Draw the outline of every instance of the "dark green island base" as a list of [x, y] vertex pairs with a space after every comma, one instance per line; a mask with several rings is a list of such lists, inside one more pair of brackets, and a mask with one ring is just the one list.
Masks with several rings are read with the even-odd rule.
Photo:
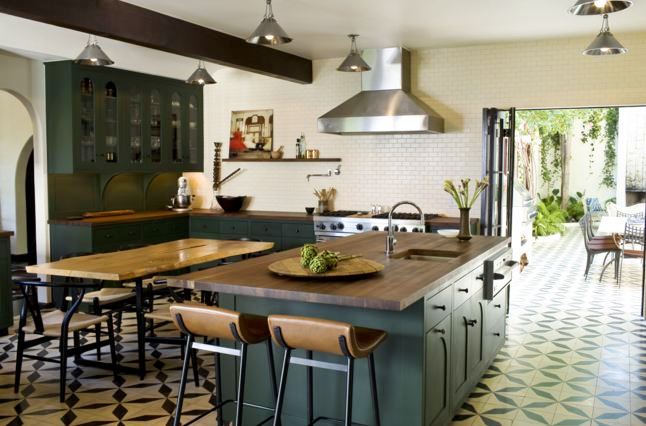
[[[385, 233], [367, 233], [319, 245], [345, 253], [360, 253], [387, 266], [384, 271], [372, 277], [350, 280], [301, 280], [278, 277], [267, 271], [266, 266], [277, 260], [297, 255], [296, 249], [225, 266], [175, 277], [171, 285], [190, 288], [215, 290], [221, 292], [221, 306], [239, 311], [264, 315], [277, 313], [325, 318], [388, 331], [388, 338], [375, 353], [381, 420], [382, 425], [443, 425], [449, 423], [453, 415], [470, 393], [505, 341], [505, 319], [509, 290], [508, 286], [492, 300], [483, 299], [482, 281], [475, 278], [482, 273], [482, 262], [507, 247], [507, 239], [477, 236], [469, 243], [461, 243], [434, 235], [398, 234], [397, 253], [412, 248], [431, 248], [464, 254], [446, 260], [422, 261], [386, 258], [383, 253]], [[314, 369], [314, 416], [343, 417], [345, 392], [345, 374], [337, 372]], [[270, 385], [265, 345], [249, 347], [245, 400], [252, 403], [273, 407], [274, 400]], [[289, 371], [283, 420], [283, 425], [302, 425], [306, 423], [306, 368], [293, 364]], [[355, 362], [353, 410], [353, 422], [374, 425], [366, 359]], [[223, 355], [223, 398], [235, 399], [237, 359]], [[244, 425], [258, 424], [268, 413], [247, 407], [244, 417]], [[342, 363], [342, 357], [314, 353], [314, 359]], [[275, 346], [276, 374], [280, 373], [283, 351]], [[225, 410], [225, 420], [233, 419], [232, 407]], [[303, 352], [295, 351], [295, 356], [304, 356]]]

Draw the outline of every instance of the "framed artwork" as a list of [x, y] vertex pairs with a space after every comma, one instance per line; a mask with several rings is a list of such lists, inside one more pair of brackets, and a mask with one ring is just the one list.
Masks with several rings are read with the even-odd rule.
[[229, 157], [254, 159], [255, 158], [268, 158], [273, 147], [273, 110], [269, 109], [264, 110], [232, 111], [231, 122], [229, 149]]

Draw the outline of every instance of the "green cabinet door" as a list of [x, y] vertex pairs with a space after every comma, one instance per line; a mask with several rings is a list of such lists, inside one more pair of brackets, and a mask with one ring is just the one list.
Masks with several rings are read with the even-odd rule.
[[467, 301], [461, 305], [453, 312], [452, 319], [452, 342], [451, 375], [453, 399], [455, 403], [459, 402], [467, 391], [468, 383], [470, 376], [470, 370], [468, 361], [470, 326], [466, 323], [471, 317], [471, 304]]
[[484, 335], [485, 309], [486, 301], [482, 300], [483, 291], [479, 291], [470, 299], [471, 307], [471, 316], [468, 323], [468, 343], [467, 364], [470, 371], [474, 374], [479, 375], [479, 370], [484, 362], [484, 347], [483, 343]]
[[425, 344], [426, 348], [425, 371], [425, 424], [433, 426], [446, 424], [450, 417], [451, 412], [450, 399], [451, 341], [451, 317], [448, 316], [431, 330], [426, 333]]

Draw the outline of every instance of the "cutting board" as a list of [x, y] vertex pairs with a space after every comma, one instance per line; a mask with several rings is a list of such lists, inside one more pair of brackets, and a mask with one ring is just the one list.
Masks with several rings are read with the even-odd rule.
[[369, 259], [359, 258], [355, 258], [342, 261], [338, 263], [337, 267], [324, 273], [314, 273], [300, 265], [300, 257], [294, 257], [275, 262], [269, 265], [269, 270], [281, 276], [305, 278], [322, 278], [359, 276], [373, 274], [383, 270], [384, 265]]

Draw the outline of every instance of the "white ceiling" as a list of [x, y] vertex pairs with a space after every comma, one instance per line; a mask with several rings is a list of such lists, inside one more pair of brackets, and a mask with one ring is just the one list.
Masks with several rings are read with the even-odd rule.
[[[346, 55], [349, 45], [345, 35], [352, 32], [360, 34], [360, 47], [379, 47], [401, 45], [414, 49], [428, 47], [441, 47], [577, 36], [595, 36], [601, 25], [601, 17], [580, 17], [571, 15], [566, 11], [576, 0], [317, 0], [273, 0], [275, 17], [295, 41], [279, 49], [313, 59], [337, 57]], [[264, 12], [264, 0], [124, 0], [130, 3], [237, 36], [245, 38], [260, 21]], [[610, 16], [610, 28], [620, 41], [622, 33], [646, 30], [646, 5], [644, 0], [636, 0], [630, 9]]]

